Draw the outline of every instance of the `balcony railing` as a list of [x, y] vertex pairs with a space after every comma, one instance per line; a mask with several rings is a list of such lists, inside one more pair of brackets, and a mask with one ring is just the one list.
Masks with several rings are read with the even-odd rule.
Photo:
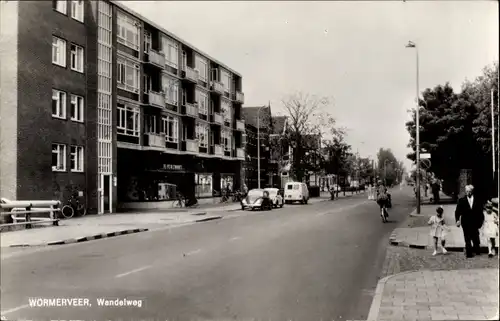
[[199, 150], [198, 146], [198, 142], [196, 140], [192, 140], [186, 139], [186, 151], [189, 152], [198, 152]]
[[186, 78], [189, 80], [194, 81], [192, 82], [197, 82], [199, 77], [198, 76], [199, 72], [188, 66], [185, 66], [184, 69], [186, 74]]
[[223, 116], [219, 113], [214, 113], [214, 122], [218, 124], [221, 124], [222, 126], [223, 122]]
[[198, 117], [198, 109], [196, 104], [192, 103], [186, 103], [185, 107], [186, 109], [186, 115], [194, 117]]
[[221, 94], [225, 93], [224, 92], [224, 88], [223, 84], [217, 81], [212, 81], [211, 84], [211, 89], [215, 92]]
[[165, 108], [163, 107], [167, 106], [165, 104], [165, 99], [164, 94], [151, 91], [149, 91], [148, 98], [149, 96], [149, 101], [150, 105], [152, 105]]
[[245, 158], [245, 153], [243, 149], [241, 148], [236, 148], [236, 157], [239, 159], [244, 160]]
[[224, 156], [224, 151], [222, 146], [216, 144], [215, 147], [215, 155], [218, 156]]
[[147, 133], [146, 135], [148, 140], [146, 145], [152, 147], [165, 148], [165, 142], [166, 144], [165, 135], [152, 133]]
[[241, 103], [244, 103], [244, 94], [242, 92], [238, 92], [237, 90], [235, 97], [236, 95], [235, 99], [236, 98], [235, 100]]
[[236, 129], [241, 131], [245, 131], [245, 125], [244, 121], [240, 120], [236, 120]]
[[150, 49], [148, 53], [148, 62], [152, 64], [160, 67], [163, 68], [165, 67], [165, 57], [163, 53], [160, 53]]

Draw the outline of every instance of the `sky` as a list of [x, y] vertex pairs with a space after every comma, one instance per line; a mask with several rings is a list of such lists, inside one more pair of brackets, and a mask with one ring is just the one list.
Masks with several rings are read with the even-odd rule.
[[497, 1], [409, 1], [313, 1], [309, 2], [263, 1], [182, 1], [120, 1], [127, 6], [240, 73], [243, 78], [244, 106], [260, 106], [270, 102], [273, 114], [286, 114], [281, 102], [290, 94], [297, 91], [331, 98], [331, 104], [326, 111], [335, 117], [339, 126], [348, 128], [348, 143], [363, 157], [374, 157], [380, 148], [390, 148], [399, 160], [403, 160], [408, 170], [412, 163], [407, 159], [409, 135], [404, 124], [410, 118], [408, 110], [414, 108], [416, 99], [416, 50], [404, 48], [410, 39], [417, 44], [419, 53], [420, 90], [448, 82], [459, 92], [464, 79], [474, 80], [484, 67], [498, 60], [499, 17]]

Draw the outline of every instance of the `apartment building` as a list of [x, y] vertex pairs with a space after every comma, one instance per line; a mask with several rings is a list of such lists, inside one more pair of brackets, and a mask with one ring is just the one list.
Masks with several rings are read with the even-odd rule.
[[273, 169], [273, 162], [271, 159], [270, 133], [272, 132], [271, 110], [271, 106], [259, 106], [257, 107], [243, 107], [243, 118], [245, 122], [246, 132], [245, 130], [246, 142], [245, 147], [246, 159], [244, 164], [245, 174], [245, 183], [249, 189], [258, 188], [258, 161], [259, 157], [258, 150], [259, 147], [257, 138], [260, 134], [260, 182], [261, 188], [269, 187], [273, 186], [273, 177], [278, 174]]
[[194, 193], [199, 197], [208, 197], [229, 184], [238, 189], [241, 183], [242, 161], [246, 158], [242, 147], [245, 128], [241, 113], [244, 98], [241, 75], [118, 2], [109, 1], [1, 1], [1, 21], [1, 75], [0, 178], [0, 196], [12, 199], [66, 199], [76, 191], [85, 201], [91, 211], [102, 213], [114, 211], [118, 202], [167, 199], [179, 191], [185, 194]]

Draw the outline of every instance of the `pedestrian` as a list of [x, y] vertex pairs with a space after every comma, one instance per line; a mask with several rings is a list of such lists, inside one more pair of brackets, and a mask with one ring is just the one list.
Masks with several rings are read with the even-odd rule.
[[428, 191], [429, 187], [428, 183], [425, 183], [424, 192], [425, 192], [424, 195], [426, 198], [428, 195]]
[[438, 251], [438, 247], [439, 239], [441, 242], [441, 249], [443, 254], [447, 253], [445, 246], [446, 240], [445, 238], [449, 229], [449, 228], [446, 224], [443, 216], [444, 210], [442, 206], [441, 206], [436, 209], [436, 215], [434, 215], [429, 219], [428, 224], [431, 225], [431, 231], [430, 233], [433, 238], [434, 242], [434, 249], [433, 256], [437, 255]]
[[480, 255], [480, 244], [479, 231], [483, 224], [484, 216], [481, 201], [474, 196], [474, 185], [468, 185], [465, 187], [466, 195], [458, 200], [457, 206], [455, 211], [456, 227], [462, 227], [464, 237], [466, 257], [469, 258], [473, 257], [473, 254]]
[[498, 223], [498, 215], [492, 211], [492, 206], [491, 202], [488, 202], [485, 207], [484, 213], [485, 217], [482, 231], [488, 242], [488, 252], [489, 250], [488, 256], [492, 258], [495, 254], [495, 244], [496, 238], [499, 234]]
[[437, 180], [435, 180], [432, 185], [431, 188], [433, 196], [434, 204], [439, 204], [440, 202], [439, 191], [440, 193], [440, 185]]

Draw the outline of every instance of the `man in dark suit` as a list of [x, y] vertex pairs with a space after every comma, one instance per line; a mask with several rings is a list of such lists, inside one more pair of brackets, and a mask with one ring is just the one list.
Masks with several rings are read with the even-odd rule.
[[457, 227], [462, 226], [464, 237], [466, 251], [466, 255], [468, 258], [473, 257], [473, 251], [476, 255], [480, 255], [480, 247], [479, 230], [482, 226], [484, 220], [483, 205], [479, 199], [474, 196], [474, 187], [471, 185], [466, 185], [466, 195], [458, 200], [458, 202], [455, 213]]

